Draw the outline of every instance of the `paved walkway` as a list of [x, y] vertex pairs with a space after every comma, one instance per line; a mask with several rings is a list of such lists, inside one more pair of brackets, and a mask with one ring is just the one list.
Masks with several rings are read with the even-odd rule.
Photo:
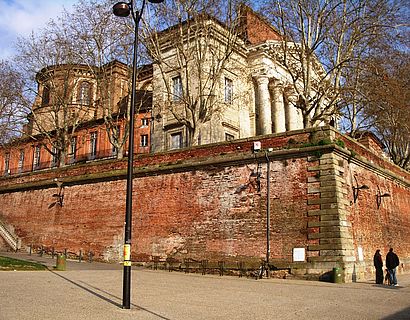
[[410, 319], [410, 275], [398, 275], [400, 287], [391, 287], [376, 285], [371, 282], [362, 282], [346, 284], [336, 284], [310, 281], [269, 279], [257, 280], [233, 277], [224, 277], [161, 271], [133, 270], [132, 277], [131, 310], [121, 310], [122, 296], [122, 266], [117, 264], [108, 264], [68, 261], [67, 271], [51, 271], [56, 262], [47, 257], [30, 256], [19, 254], [7, 254], [13, 257], [39, 261], [50, 267], [50, 271], [6, 271], [0, 272], [0, 320], [71, 319], [103, 320], [107, 319], [174, 320], [225, 319], [229, 320], [244, 319], [258, 320], [275, 319], [361, 319]]

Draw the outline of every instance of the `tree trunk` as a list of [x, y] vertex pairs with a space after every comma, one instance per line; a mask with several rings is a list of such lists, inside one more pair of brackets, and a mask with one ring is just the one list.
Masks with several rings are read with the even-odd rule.
[[117, 148], [117, 159], [123, 159], [124, 155], [124, 145], [122, 144], [118, 147]]

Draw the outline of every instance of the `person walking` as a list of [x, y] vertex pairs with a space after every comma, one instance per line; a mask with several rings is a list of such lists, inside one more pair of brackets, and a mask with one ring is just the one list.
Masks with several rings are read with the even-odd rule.
[[374, 266], [376, 270], [376, 284], [383, 284], [383, 262], [381, 254], [379, 249], [377, 249], [374, 255]]
[[386, 256], [386, 266], [389, 272], [390, 278], [391, 282], [390, 280], [391, 285], [396, 286], [397, 286], [396, 269], [400, 262], [398, 256], [393, 252], [393, 248], [390, 248], [388, 253]]

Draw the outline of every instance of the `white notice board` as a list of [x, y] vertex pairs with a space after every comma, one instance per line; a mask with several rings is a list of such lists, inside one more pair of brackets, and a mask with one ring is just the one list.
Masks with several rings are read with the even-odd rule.
[[305, 260], [305, 248], [293, 248], [293, 261], [296, 262], [304, 262]]

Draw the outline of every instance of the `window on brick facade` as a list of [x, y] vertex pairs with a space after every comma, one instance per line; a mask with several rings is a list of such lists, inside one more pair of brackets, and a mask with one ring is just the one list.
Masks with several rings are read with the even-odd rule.
[[172, 79], [172, 88], [173, 98], [172, 96], [173, 101], [179, 101], [182, 99], [183, 93], [182, 79], [181, 76], [177, 76], [173, 78]]
[[97, 156], [97, 132], [91, 132], [90, 135], [90, 155], [93, 159], [94, 158]]
[[79, 88], [78, 99], [79, 97], [78, 102], [83, 105], [90, 105], [91, 103], [91, 85], [89, 82], [85, 81], [82, 81]]
[[224, 96], [224, 100], [226, 104], [227, 103], [231, 104], [233, 99], [233, 82], [231, 79], [227, 78], [225, 78]]
[[7, 176], [10, 172], [10, 153], [6, 153], [5, 156], [4, 168], [4, 172]]
[[141, 120], [141, 127], [147, 127], [149, 124], [149, 120], [148, 118], [144, 118], [142, 119]]
[[43, 88], [42, 96], [42, 100], [41, 102], [42, 106], [48, 105], [50, 102], [50, 89], [49, 85], [44, 85]]
[[33, 167], [34, 169], [38, 169], [40, 166], [40, 157], [41, 147], [39, 146], [35, 146], [34, 151], [33, 163]]
[[21, 149], [19, 154], [18, 171], [20, 172], [24, 171], [23, 170], [25, 155], [25, 152], [22, 148], [22, 151]]
[[77, 143], [77, 137], [72, 137], [70, 140], [70, 146], [69, 155], [72, 160], [74, 160], [76, 159]]
[[[112, 139], [114, 143], [119, 143], [120, 133], [120, 126], [116, 126], [112, 128]], [[118, 149], [113, 143], [111, 149], [112, 155], [117, 155], [118, 153]]]
[[147, 147], [148, 145], [148, 135], [141, 135], [140, 138], [140, 147]]
[[51, 153], [52, 153], [52, 157], [51, 166], [53, 167], [57, 166], [58, 158], [58, 151], [56, 147], [54, 146], [52, 146]]

